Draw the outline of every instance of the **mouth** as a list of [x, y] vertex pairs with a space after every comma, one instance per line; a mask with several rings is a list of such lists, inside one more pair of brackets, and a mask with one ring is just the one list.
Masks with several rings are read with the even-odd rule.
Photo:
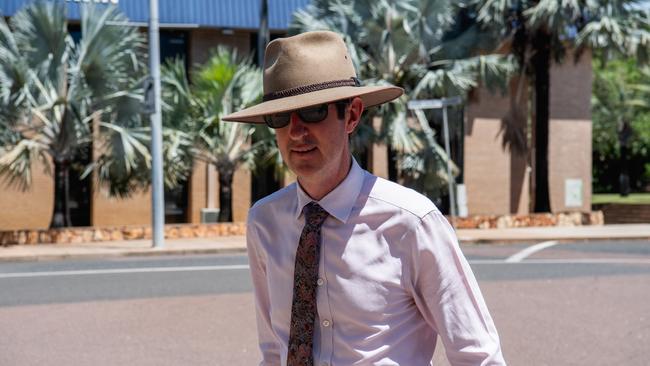
[[301, 154], [299, 155], [306, 154], [307, 154], [316, 150], [316, 147], [314, 146], [295, 146], [297, 147], [293, 147], [290, 149], [292, 153]]

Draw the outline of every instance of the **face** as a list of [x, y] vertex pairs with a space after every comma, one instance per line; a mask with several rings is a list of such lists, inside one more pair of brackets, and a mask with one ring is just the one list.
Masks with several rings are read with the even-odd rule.
[[330, 103], [327, 116], [323, 121], [315, 123], [305, 123], [296, 112], [291, 113], [289, 124], [276, 130], [276, 138], [281, 153], [284, 160], [297, 177], [302, 186], [308, 190], [316, 185], [327, 187], [332, 185], [332, 189], [345, 178], [349, 169], [350, 157], [348, 142], [348, 135], [352, 133], [359, 121], [363, 108], [363, 104], [360, 98], [354, 98], [346, 109], [344, 118], [340, 119], [335, 105]]

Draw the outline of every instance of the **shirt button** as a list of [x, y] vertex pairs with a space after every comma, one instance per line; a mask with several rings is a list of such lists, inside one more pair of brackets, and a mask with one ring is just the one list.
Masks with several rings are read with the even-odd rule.
[[320, 278], [318, 278], [317, 283], [318, 286], [322, 286], [325, 282], [324, 279]]
[[329, 327], [331, 324], [332, 323], [328, 320], [323, 320], [322, 325], [325, 327]]

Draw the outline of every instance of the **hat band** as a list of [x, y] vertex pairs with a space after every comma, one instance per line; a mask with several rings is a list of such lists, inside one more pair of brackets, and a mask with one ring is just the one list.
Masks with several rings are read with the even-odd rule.
[[314, 84], [307, 85], [265, 94], [263, 97], [264, 102], [277, 99], [284, 98], [307, 93], [327, 89], [346, 86], [361, 87], [361, 82], [357, 77], [352, 77], [349, 79], [341, 80], [337, 80]]

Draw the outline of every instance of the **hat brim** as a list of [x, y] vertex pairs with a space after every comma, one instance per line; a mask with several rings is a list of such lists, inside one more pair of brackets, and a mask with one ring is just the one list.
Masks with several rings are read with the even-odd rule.
[[285, 112], [298, 109], [339, 100], [352, 98], [357, 96], [361, 98], [366, 108], [375, 106], [392, 100], [397, 98], [403, 94], [403, 89], [395, 86], [366, 86], [362, 87], [344, 86], [316, 91], [268, 101], [250, 107], [220, 118], [224, 121], [255, 123], [264, 123], [263, 115], [266, 115]]

